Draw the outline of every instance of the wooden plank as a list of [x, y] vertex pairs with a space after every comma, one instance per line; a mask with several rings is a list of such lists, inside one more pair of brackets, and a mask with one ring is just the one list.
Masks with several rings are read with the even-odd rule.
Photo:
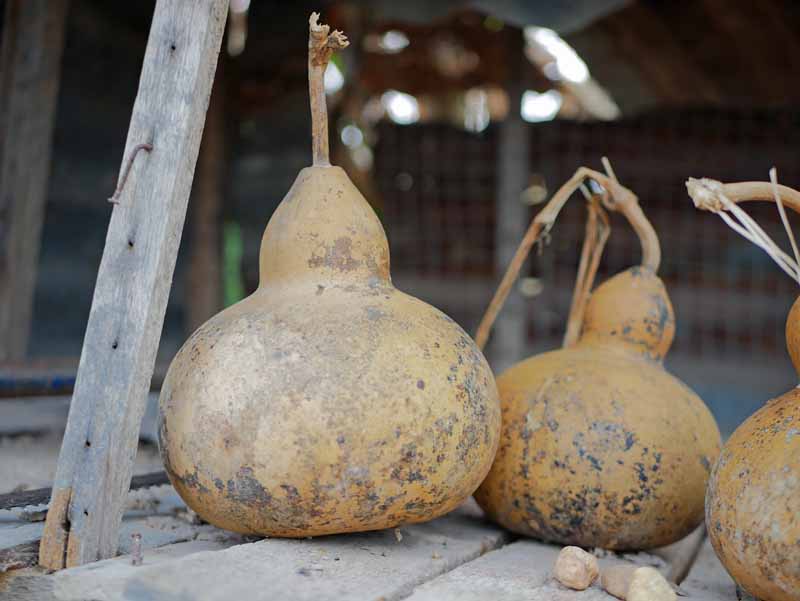
[[[29, 571], [11, 572], [10, 577], [4, 582], [0, 581], [0, 587], [5, 586], [0, 593], [3, 599], [13, 599], [17, 601], [39, 601], [43, 599], [55, 599], [56, 580], [51, 577], [43, 577], [38, 573]], [[231, 542], [199, 537], [196, 541], [179, 542], [151, 550], [144, 554], [144, 565], [150, 565], [175, 560], [196, 553], [221, 550], [231, 546]], [[118, 562], [113, 565], [130, 565], [131, 557], [107, 560], [109, 563]], [[9, 559], [20, 556], [24, 557], [25, 550], [21, 548], [7, 555]], [[98, 587], [108, 587], [108, 576], [98, 582]], [[139, 599], [135, 596], [119, 595], [114, 599]], [[103, 597], [93, 595], [85, 598], [98, 599]], [[84, 587], [88, 588], [87, 584], [83, 583]], [[92, 564], [96, 566], [102, 564]]]
[[[182, 519], [172, 516], [140, 516], [124, 519], [119, 534], [118, 552], [122, 555], [130, 555], [133, 550], [133, 534], [140, 536], [140, 548], [142, 553], [156, 549], [202, 538], [217, 543], [214, 549], [222, 549], [242, 542], [243, 538], [237, 534], [217, 529], [209, 525], [193, 525]], [[43, 523], [22, 524], [15, 528], [9, 527], [0, 528], [0, 573], [20, 568], [33, 566], [38, 563], [40, 542], [43, 529]]]
[[[171, 486], [159, 486], [143, 490], [131, 491], [127, 498], [126, 509], [119, 534], [118, 554], [128, 554], [132, 552], [134, 534], [141, 535], [141, 549], [147, 550], [199, 538], [225, 542], [227, 546], [242, 543], [242, 535], [221, 530], [207, 524], [194, 523], [187, 514], [186, 506]], [[0, 510], [0, 572], [19, 568], [24, 559], [34, 557], [38, 561], [40, 540], [44, 529], [43, 521], [31, 523], [25, 519], [24, 512], [18, 508], [13, 510]], [[150, 474], [132, 479], [140, 482], [153, 480]], [[31, 544], [36, 546], [34, 555], [29, 552]]]
[[0, 63], [0, 361], [24, 358], [26, 353], [31, 320], [42, 224], [50, 171], [51, 143], [59, 84], [68, 0], [7, 0], [5, 6]]
[[74, 370], [63, 369], [49, 370], [36, 370], [39, 372], [19, 373], [16, 367], [1, 366], [0, 371], [0, 399], [28, 396], [61, 395], [72, 393], [75, 381]]
[[[156, 355], [209, 98], [228, 7], [228, 0], [157, 0], [122, 162], [120, 183], [124, 182], [112, 213], [88, 321], [69, 418], [61, 450], [40, 555], [41, 565], [52, 570], [114, 556], [117, 548], [119, 528], [132, 471], [138, 434]], [[133, 154], [134, 147], [150, 143], [153, 151]], [[125, 181], [126, 164], [133, 164]]]
[[[0, 496], [0, 510], [12, 508], [32, 506], [50, 503], [52, 489], [46, 488], [37, 489], [4, 494]], [[160, 471], [134, 476], [130, 479], [129, 490], [135, 490], [168, 484], [169, 480], [165, 471]]]
[[32, 541], [32, 542], [24, 544], [7, 549], [0, 549], [0, 574], [7, 571], [20, 569], [36, 565], [38, 561], [38, 541]]
[[[487, 554], [417, 588], [408, 599], [412, 601], [476, 601], [488, 599], [500, 599], [507, 601], [616, 601], [616, 598], [603, 591], [597, 583], [585, 591], [577, 592], [566, 588], [552, 578], [552, 569], [561, 547], [528, 540], [519, 541]], [[697, 601], [726, 601], [735, 598], [733, 582], [727, 578], [727, 584], [719, 589], [698, 587], [693, 579], [684, 584], [681, 588], [688, 598]], [[620, 557], [610, 553], [600, 561], [601, 567], [627, 560], [633, 564], [655, 566], [665, 573], [667, 566], [654, 557], [643, 553]], [[718, 560], [711, 570], [707, 570], [703, 576], [717, 579], [728, 577]]]
[[[74, 390], [78, 361], [78, 357], [74, 360], [58, 361], [64, 365], [48, 365], [52, 361], [30, 363], [26, 362], [8, 363], [0, 364], [0, 400], [19, 397], [62, 395], [71, 395]], [[159, 389], [164, 378], [168, 366], [164, 364], [157, 364], [151, 383], [151, 390]]]
[[[0, 436], [28, 434], [39, 434], [51, 432], [63, 432], [67, 422], [71, 397], [67, 396], [47, 396], [45, 397], [35, 397], [0, 399]], [[153, 392], [148, 395], [147, 407], [141, 423], [139, 439], [156, 444], [157, 442], [156, 422], [158, 405], [158, 393]], [[0, 490], [4, 490], [1, 483]]]
[[161, 561], [145, 554], [144, 565], [135, 567], [123, 558], [62, 571], [53, 576], [55, 597], [64, 601], [90, 598], [99, 600], [123, 598], [124, 592], [138, 599], [192, 599], [196, 601], [258, 598], [303, 601], [382, 599], [388, 601], [404, 598], [419, 584], [448, 571], [506, 542], [508, 534], [476, 517], [472, 511], [460, 510], [430, 523], [403, 527], [400, 541], [392, 530], [304, 539], [270, 539], [234, 546], [222, 551], [194, 553], [175, 560]]

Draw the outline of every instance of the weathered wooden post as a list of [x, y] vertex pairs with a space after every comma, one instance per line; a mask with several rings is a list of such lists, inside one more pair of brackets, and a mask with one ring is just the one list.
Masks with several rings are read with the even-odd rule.
[[59, 84], [68, 0], [6, 0], [0, 58], [0, 360], [19, 360], [25, 357], [29, 335], [42, 225], [50, 170], [51, 143]]
[[60, 569], [115, 555], [118, 533], [133, 468], [139, 430], [161, 332], [209, 98], [228, 9], [228, 0], [157, 0], [121, 167], [120, 180], [98, 275], [66, 431], [61, 450], [45, 530], [40, 548], [40, 565], [52, 569]]
[[[530, 167], [529, 130], [520, 113], [522, 94], [524, 89], [523, 72], [524, 57], [521, 33], [518, 41], [509, 45], [509, 80], [506, 88], [509, 98], [509, 112], [499, 129], [497, 160], [497, 180], [495, 264], [498, 273], [503, 273], [514, 254], [519, 241], [524, 234], [529, 220], [527, 206], [521, 202], [521, 194], [528, 184]], [[495, 332], [489, 350], [493, 368], [498, 373], [525, 356], [527, 337], [526, 302], [515, 286], [509, 295], [503, 310], [499, 315], [494, 327]]]

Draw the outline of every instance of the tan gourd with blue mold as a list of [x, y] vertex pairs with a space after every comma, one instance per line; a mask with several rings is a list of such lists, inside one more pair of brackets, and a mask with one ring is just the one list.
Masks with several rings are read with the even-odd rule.
[[[714, 550], [735, 581], [755, 597], [763, 601], [800, 601], [800, 388], [795, 388], [769, 401], [738, 427], [725, 444], [710, 479], [706, 502], [706, 524]], [[800, 192], [783, 186], [772, 186], [765, 182], [746, 182], [724, 185], [713, 180], [690, 179], [686, 186], [697, 207], [724, 214], [729, 224], [734, 216], [745, 229], [754, 224], [734, 203], [751, 200], [774, 200], [778, 193], [783, 203], [800, 213]], [[786, 344], [796, 371], [800, 374], [800, 297], [791, 308], [786, 324]], [[774, 253], [778, 248], [756, 228], [748, 229], [751, 237]], [[797, 259], [786, 261], [775, 253], [779, 261], [800, 284], [800, 271]]]
[[329, 166], [322, 77], [332, 49], [346, 45], [342, 35], [319, 25], [312, 14], [309, 63], [314, 139], [314, 166], [303, 170], [267, 225], [261, 246], [259, 287], [255, 293], [212, 318], [190, 337], [170, 365], [161, 393], [159, 440], [166, 469], [178, 493], [202, 518], [218, 526], [243, 533], [295, 537], [380, 529], [429, 520], [452, 510], [472, 494], [490, 468], [499, 436], [500, 415], [495, 380], [482, 354], [460, 327], [443, 313], [391, 286], [388, 241], [378, 218], [341, 168]]
[[[702, 521], [704, 493], [709, 471], [719, 452], [720, 436], [715, 421], [700, 398], [664, 369], [662, 362], [671, 344], [675, 328], [673, 311], [664, 286], [656, 274], [660, 258], [659, 241], [632, 193], [610, 177], [581, 168], [536, 218], [503, 283], [512, 282], [527, 250], [542, 230], [550, 227], [567, 198], [586, 177], [600, 183], [609, 194], [609, 206], [624, 213], [642, 239], [643, 264], [623, 271], [596, 288], [587, 302], [582, 332], [573, 346], [534, 356], [515, 365], [497, 377], [503, 416], [501, 440], [495, 462], [475, 497], [491, 518], [512, 531], [563, 544], [614, 549], [638, 549], [666, 545], [686, 535]], [[494, 300], [476, 339], [482, 344], [503, 299], [503, 291]]]

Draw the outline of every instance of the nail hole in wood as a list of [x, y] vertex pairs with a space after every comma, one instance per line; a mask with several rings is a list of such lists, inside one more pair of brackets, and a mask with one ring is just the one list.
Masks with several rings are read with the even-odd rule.
[[85, 441], [85, 445], [88, 449], [88, 447], [91, 447], [91, 442], [88, 440]]
[[112, 344], [112, 349], [116, 350], [118, 347], [118, 341], [116, 340], [114, 340]]
[[174, 43], [170, 45], [170, 49], [173, 53], [176, 49], [176, 46]]
[[129, 248], [133, 248], [134, 246], [134, 241], [131, 239], [129, 239], [127, 243]]
[[84, 510], [84, 515], [88, 517], [89, 513], [88, 510]]

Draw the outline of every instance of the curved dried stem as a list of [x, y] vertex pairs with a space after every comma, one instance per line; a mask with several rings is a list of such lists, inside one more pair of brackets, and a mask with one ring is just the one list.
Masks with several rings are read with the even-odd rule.
[[564, 338], [562, 345], [565, 348], [573, 346], [577, 341], [581, 332], [586, 307], [593, 285], [600, 260], [611, 230], [608, 216], [602, 206], [600, 195], [591, 196], [582, 184], [581, 189], [587, 199], [588, 216], [580, 261]]
[[640, 209], [636, 195], [609, 176], [585, 167], [580, 167], [573, 176], [558, 189], [551, 199], [532, 221], [513, 257], [476, 331], [475, 340], [479, 348], [483, 349], [488, 339], [489, 333], [517, 278], [520, 270], [532, 247], [542, 236], [548, 234], [562, 208], [573, 193], [578, 190], [586, 179], [593, 179], [602, 186], [607, 193], [604, 197], [606, 208], [623, 213], [639, 237], [642, 248], [642, 266], [656, 272], [660, 263], [660, 245], [652, 226]]
[[[800, 192], [777, 183], [777, 177], [774, 167], [770, 172], [771, 182], [744, 182], [724, 184], [716, 180], [705, 178], [689, 178], [686, 183], [688, 193], [696, 208], [713, 212], [719, 215], [727, 225], [743, 237], [764, 250], [784, 272], [800, 284], [800, 255], [784, 209], [784, 204], [796, 212], [800, 213]], [[739, 207], [737, 203], [756, 200], [775, 202], [792, 247], [794, 258], [783, 251], [745, 211]]]
[[349, 43], [345, 35], [339, 31], [330, 32], [330, 26], [318, 23], [319, 14], [315, 12], [309, 16], [309, 39], [308, 72], [312, 126], [312, 137], [313, 165], [318, 166], [330, 166], [327, 110], [324, 83], [324, 74], [333, 52], [347, 47]]

